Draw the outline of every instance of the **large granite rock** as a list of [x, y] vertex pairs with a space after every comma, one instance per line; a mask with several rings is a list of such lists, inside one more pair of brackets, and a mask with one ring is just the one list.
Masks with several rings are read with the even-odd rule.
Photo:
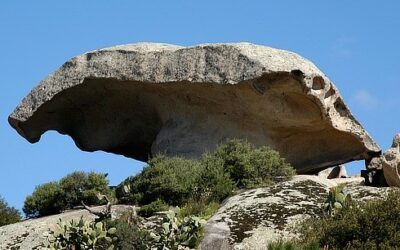
[[346, 178], [348, 177], [346, 169], [344, 165], [340, 165], [338, 166], [330, 167], [319, 172], [317, 174], [318, 177], [329, 179], [342, 178]]
[[[394, 137], [391, 148], [384, 152], [382, 156], [374, 158], [370, 161], [367, 167], [368, 170], [373, 173], [373, 171], [382, 171], [385, 180], [382, 185], [386, 184], [389, 186], [400, 187], [400, 134], [398, 134]], [[372, 179], [376, 176], [371, 176]]]
[[353, 160], [368, 159], [380, 153], [380, 149], [352, 115], [333, 83], [313, 64], [295, 53], [247, 43], [227, 44], [209, 44], [190, 47], [145, 43], [118, 46], [89, 52], [71, 59], [41, 82], [22, 102], [9, 117], [9, 123], [30, 142], [37, 142], [45, 131], [54, 130], [71, 136], [79, 148], [86, 151], [100, 150], [120, 154], [140, 160], [146, 160], [150, 156], [160, 152], [170, 155], [179, 155], [187, 157], [197, 157], [205, 151], [213, 150], [215, 146], [229, 138], [243, 138], [256, 145], [268, 145], [277, 150], [302, 173], [315, 173], [324, 168]]
[[[21, 222], [0, 227], [0, 250], [15, 250], [17, 249], [21, 250], [44, 249], [41, 246], [43, 242], [49, 234], [50, 230], [54, 230], [56, 225], [60, 219], [64, 221], [78, 220], [82, 217], [86, 220], [94, 220], [96, 217], [85, 210], [73, 210], [61, 214], [43, 217], [35, 219], [31, 219]], [[124, 205], [112, 205], [112, 217], [118, 217], [125, 212], [126, 212], [134, 208], [133, 207]], [[104, 209], [104, 207], [93, 207], [93, 211], [100, 211]]]
[[321, 177], [313, 176], [297, 176], [291, 181], [283, 182], [271, 187], [250, 190], [229, 198], [225, 202], [219, 210], [208, 222], [205, 228], [205, 235], [201, 245], [201, 250], [234, 249], [262, 250], [267, 249], [268, 243], [285, 239], [290, 239], [296, 237], [294, 230], [296, 224], [310, 217], [317, 218], [323, 216], [323, 204], [327, 197], [329, 188], [340, 184], [345, 185], [344, 192], [350, 194], [354, 199], [362, 202], [368, 200], [382, 197], [388, 192], [388, 188], [377, 188], [360, 185], [362, 178], [358, 177], [334, 179], [329, 180]]

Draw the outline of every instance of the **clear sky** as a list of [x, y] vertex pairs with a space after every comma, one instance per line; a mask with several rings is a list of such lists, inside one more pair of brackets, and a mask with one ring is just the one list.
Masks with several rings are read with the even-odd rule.
[[[58, 179], [75, 170], [107, 172], [112, 185], [117, 184], [125, 178], [140, 171], [144, 164], [124, 157], [101, 152], [89, 153], [80, 151], [68, 137], [52, 132], [46, 133], [39, 143], [31, 144], [18, 135], [8, 124], [7, 117], [27, 93], [41, 80], [71, 57], [87, 51], [119, 44], [139, 42], [159, 42], [186, 45], [215, 42], [234, 42], [245, 41], [293, 51], [311, 60], [336, 84], [353, 113], [382, 148], [388, 148], [395, 133], [400, 132], [400, 77], [400, 1], [320, 1], [284, 1], [237, 1], [233, 0], [219, 1], [164, 1], [80, 0], [60, 1], [48, 0], [34, 1], [0, 0], [0, 70], [1, 74], [0, 109], [0, 194], [12, 205], [20, 209], [26, 196], [32, 192], [35, 185]], [[357, 173], [364, 167], [362, 161], [347, 165], [349, 173]]]

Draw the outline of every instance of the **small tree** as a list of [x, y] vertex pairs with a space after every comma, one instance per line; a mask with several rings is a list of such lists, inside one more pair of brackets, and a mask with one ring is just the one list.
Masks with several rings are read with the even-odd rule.
[[57, 182], [52, 182], [40, 185], [35, 188], [34, 192], [26, 198], [24, 203], [23, 210], [24, 214], [25, 212], [26, 217], [31, 218], [39, 217], [47, 215], [54, 214], [61, 212], [64, 207], [64, 203], [62, 197], [62, 190]]
[[21, 219], [19, 211], [13, 207], [9, 207], [8, 203], [0, 196], [0, 226], [2, 226], [18, 222]]
[[105, 174], [90, 172], [91, 173], [78, 172], [74, 172], [62, 178], [59, 182], [51, 182], [37, 186], [32, 194], [26, 198], [24, 205], [23, 210], [27, 217], [33, 218], [34, 217], [39, 217], [59, 213], [64, 210], [73, 208], [81, 205], [81, 201], [88, 205], [101, 205], [106, 203], [106, 200], [99, 200], [96, 196], [100, 193], [112, 198], [113, 196], [113, 191], [108, 186], [108, 181]]
[[295, 171], [283, 158], [281, 158], [278, 152], [270, 148], [265, 146], [257, 148], [248, 142], [242, 140], [234, 139], [218, 146], [213, 156], [223, 162], [224, 171], [229, 174], [231, 178], [238, 188], [252, 188], [266, 186], [270, 185], [278, 181], [281, 181], [289, 179], [294, 175]]
[[88, 173], [77, 171], [62, 178], [59, 182], [60, 187], [63, 193], [62, 197], [63, 197], [66, 208], [72, 208], [79, 205], [83, 202], [88, 205], [101, 205], [105, 203], [105, 200], [99, 200], [97, 196], [100, 193], [109, 197], [113, 196], [111, 191], [108, 185], [109, 184], [105, 174], [92, 172]]

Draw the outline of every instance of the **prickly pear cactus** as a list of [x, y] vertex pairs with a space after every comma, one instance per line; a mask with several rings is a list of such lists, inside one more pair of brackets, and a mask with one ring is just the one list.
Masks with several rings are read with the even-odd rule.
[[199, 242], [201, 235], [201, 230], [207, 222], [205, 220], [195, 216], [186, 217], [183, 219], [179, 219], [174, 211], [170, 210], [167, 214], [163, 224], [161, 232], [157, 233], [152, 232], [151, 235], [154, 240], [153, 249], [173, 250], [188, 249], [194, 249]]
[[337, 211], [343, 208], [348, 206], [352, 203], [352, 199], [350, 195], [351, 194], [345, 194], [343, 190], [343, 186], [337, 186], [329, 189], [329, 193], [327, 198], [324, 204], [325, 212], [330, 216], [334, 215]]
[[79, 220], [72, 220], [68, 222], [65, 222], [60, 219], [56, 226], [55, 230], [51, 232], [47, 239], [43, 243], [43, 247], [46, 249], [58, 250], [59, 249], [73, 250], [78, 249], [105, 249], [109, 250], [114, 249], [113, 242], [117, 240], [117, 237], [112, 237], [116, 230], [115, 228], [110, 228], [107, 230], [105, 226], [102, 222], [97, 222], [97, 223], [86, 221], [82, 218]]

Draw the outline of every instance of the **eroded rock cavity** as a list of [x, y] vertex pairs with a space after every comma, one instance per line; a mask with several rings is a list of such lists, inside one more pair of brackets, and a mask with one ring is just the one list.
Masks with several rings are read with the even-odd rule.
[[310, 62], [294, 53], [246, 43], [233, 44], [211, 44], [185, 48], [177, 46], [161, 44], [137, 44], [120, 46], [89, 52], [71, 59], [41, 82], [23, 101], [9, 117], [9, 123], [30, 142], [37, 142], [45, 131], [54, 130], [71, 136], [79, 148], [86, 151], [100, 150], [120, 154], [140, 160], [144, 160], [158, 152], [194, 158], [200, 156], [203, 152], [213, 150], [215, 146], [229, 138], [239, 138], [246, 139], [257, 146], [268, 145], [279, 151], [301, 173], [312, 173], [330, 166], [358, 159], [368, 159], [379, 154], [380, 149], [349, 111], [335, 86]]

